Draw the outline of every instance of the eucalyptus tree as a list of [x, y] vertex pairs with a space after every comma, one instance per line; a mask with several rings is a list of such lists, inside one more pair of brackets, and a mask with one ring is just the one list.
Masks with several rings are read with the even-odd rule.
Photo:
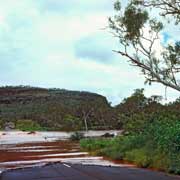
[[[145, 83], [151, 84], [153, 82], [157, 82], [174, 89], [180, 92], [180, 41], [176, 40], [172, 43], [162, 43], [161, 37], [163, 29], [170, 23], [177, 32], [180, 32], [180, 0], [129, 0], [127, 5], [124, 8], [123, 5], [120, 1], [116, 1], [114, 5], [115, 13], [113, 17], [109, 18], [109, 27], [113, 35], [119, 39], [120, 45], [119, 50], [114, 50], [122, 56], [127, 58], [132, 65], [139, 67], [145, 77]], [[157, 17], [153, 17], [155, 13]]]

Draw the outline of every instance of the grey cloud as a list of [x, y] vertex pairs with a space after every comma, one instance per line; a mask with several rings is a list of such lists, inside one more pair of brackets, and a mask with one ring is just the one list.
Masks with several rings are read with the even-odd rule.
[[90, 59], [91, 60], [97, 61], [103, 63], [112, 63], [115, 56], [113, 52], [112, 53], [113, 44], [114, 44], [112, 40], [107, 36], [102, 33], [102, 34], [99, 33], [93, 36], [94, 35], [81, 39], [75, 44], [75, 53], [78, 58]]

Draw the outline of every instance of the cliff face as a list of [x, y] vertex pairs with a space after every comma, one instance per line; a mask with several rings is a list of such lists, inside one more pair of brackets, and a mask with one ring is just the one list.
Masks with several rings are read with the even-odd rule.
[[25, 86], [13, 87], [0, 87], [0, 120], [2, 125], [5, 122], [12, 122], [16, 123], [18, 120], [26, 119], [34, 121], [41, 125], [43, 127], [49, 128], [54, 130], [57, 129], [84, 129], [84, 121], [86, 120], [89, 128], [110, 128], [113, 124], [113, 116], [112, 109], [104, 96], [93, 93], [88, 92], [72, 91], [61, 89], [50, 89], [30, 87]]
[[87, 101], [100, 101], [106, 105], [108, 105], [108, 103], [105, 97], [94, 93], [77, 91], [72, 91], [61, 89], [52, 89], [38, 88], [32, 87], [20, 86], [18, 87], [0, 87], [0, 104], [8, 104], [23, 103], [25, 104], [29, 102], [42, 100], [49, 100], [58, 101], [62, 103], [69, 104], [79, 104], [80, 102]]

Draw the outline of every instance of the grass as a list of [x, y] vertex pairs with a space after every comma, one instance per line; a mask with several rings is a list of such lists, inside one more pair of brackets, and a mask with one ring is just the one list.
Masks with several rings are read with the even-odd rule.
[[180, 155], [179, 151], [165, 150], [161, 149], [152, 139], [145, 139], [148, 138], [141, 135], [134, 136], [130, 135], [127, 135], [129, 136], [124, 136], [108, 139], [101, 138], [97, 139], [83, 139], [80, 141], [80, 145], [83, 150], [89, 151], [96, 155], [101, 155], [110, 158], [114, 160], [122, 160], [134, 163], [135, 164], [139, 167], [146, 168], [154, 168], [171, 173], [178, 174], [180, 174]]

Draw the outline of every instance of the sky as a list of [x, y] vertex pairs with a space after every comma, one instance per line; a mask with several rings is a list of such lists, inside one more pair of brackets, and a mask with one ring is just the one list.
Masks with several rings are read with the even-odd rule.
[[[107, 19], [113, 15], [113, 0], [46, 0], [0, 0], [0, 70], [1, 74], [0, 79], [0, 86], [11, 85], [27, 85], [52, 88], [59, 88], [73, 90], [88, 91], [98, 93], [107, 97], [108, 101], [114, 105], [119, 103], [123, 99], [133, 93], [134, 89], [141, 88], [145, 88], [145, 95], [149, 96], [154, 95], [160, 95], [164, 96], [165, 89], [162, 85], [156, 84], [149, 86], [144, 84], [144, 79], [139, 70], [129, 65], [128, 61], [111, 50], [118, 50], [119, 44], [117, 40], [110, 34], [106, 28], [108, 24]], [[175, 39], [179, 32], [174, 29], [169, 25], [162, 35], [164, 42]], [[168, 88], [167, 92], [168, 102], [176, 99], [180, 94], [174, 90]], [[167, 34], [170, 30], [173, 34]]]

